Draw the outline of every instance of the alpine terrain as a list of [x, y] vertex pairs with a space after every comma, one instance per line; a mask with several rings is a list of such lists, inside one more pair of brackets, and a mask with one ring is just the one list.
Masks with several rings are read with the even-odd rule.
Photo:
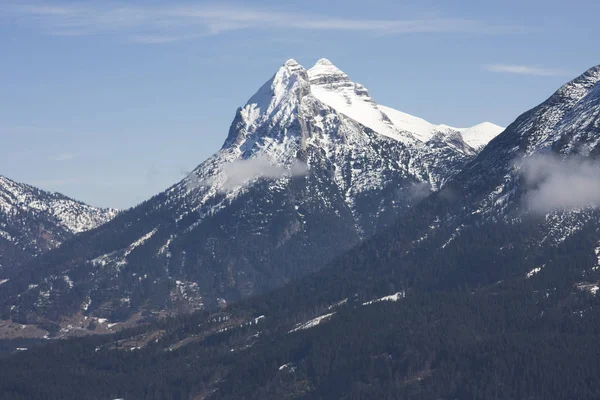
[[116, 210], [93, 207], [69, 198], [59, 193], [47, 192], [31, 186], [13, 181], [0, 175], [0, 274], [5, 273], [10, 269], [47, 251], [58, 247], [61, 243], [77, 234], [97, 227], [111, 219], [117, 214]]
[[[45, 397], [50, 399], [81, 398], [220, 399], [508, 399], [592, 399], [600, 397], [600, 266], [600, 225], [598, 180], [600, 175], [600, 66], [596, 66], [562, 87], [546, 101], [521, 115], [436, 192], [404, 211], [396, 222], [337, 258], [325, 268], [266, 293], [221, 308], [156, 321], [114, 334], [53, 342], [5, 357], [0, 373], [0, 391], [6, 399]], [[311, 170], [312, 158], [301, 158]], [[403, 147], [419, 146], [405, 140]], [[86, 385], [71, 384], [84, 378]], [[33, 384], [27, 373], [37, 377]]]
[[8, 278], [0, 295], [2, 318], [27, 324], [59, 323], [68, 333], [87, 329], [92, 321], [118, 329], [118, 322], [140, 318], [151, 312], [214, 309], [279, 286], [316, 271], [356, 245], [392, 224], [431, 192], [438, 191], [477, 155], [482, 146], [502, 131], [500, 127], [487, 123], [464, 129], [431, 124], [421, 119], [377, 104], [366, 89], [324, 58], [308, 70], [290, 59], [238, 110], [222, 148], [180, 182], [137, 207], [124, 212], [98, 229], [84, 233], [67, 242], [59, 249], [35, 260]]

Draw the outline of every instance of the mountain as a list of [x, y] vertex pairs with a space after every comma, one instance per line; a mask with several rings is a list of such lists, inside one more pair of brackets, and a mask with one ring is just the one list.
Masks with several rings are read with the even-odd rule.
[[[110, 336], [61, 341], [15, 354], [3, 360], [0, 389], [5, 398], [30, 398], [42, 393], [49, 399], [79, 398], [270, 399], [380, 399], [384, 398], [447, 399], [589, 399], [600, 397], [600, 346], [597, 339], [600, 332], [600, 223], [598, 187], [600, 127], [600, 65], [563, 86], [545, 102], [521, 115], [439, 190], [404, 212], [399, 220], [339, 257], [326, 267], [271, 292], [247, 299], [214, 312], [202, 312], [154, 322]], [[84, 377], [87, 383], [73, 388], [72, 381]]]
[[81, 232], [95, 228], [111, 219], [117, 214], [116, 210], [93, 207], [69, 198], [61, 194], [44, 191], [26, 184], [18, 183], [0, 175], [0, 272], [57, 247], [66, 240]]
[[33, 262], [18, 274], [9, 277], [2, 293], [2, 317], [29, 323], [62, 319], [62, 325], [86, 326], [89, 317], [100, 318], [106, 322], [139, 318], [142, 311], [185, 311], [204, 308], [212, 309], [273, 288], [317, 270], [365, 239], [388, 226], [432, 190], [437, 190], [476, 155], [476, 150], [465, 142], [460, 131], [451, 129], [432, 129], [427, 136], [398, 127], [375, 102], [363, 86], [352, 81], [329, 61], [322, 58], [308, 71], [290, 59], [237, 111], [223, 147], [180, 182], [137, 207], [122, 213], [110, 222], [63, 245], [61, 249]]
[[[600, 316], [598, 291], [600, 286], [600, 197], [598, 189], [600, 172], [600, 66], [596, 66], [563, 86], [543, 103], [521, 115], [439, 190], [406, 212], [399, 221], [351, 250], [311, 278], [287, 286], [285, 291], [261, 300], [269, 304], [269, 310], [297, 309], [287, 292], [303, 299], [305, 309], [319, 310], [306, 315], [306, 320], [326, 313], [327, 307], [341, 300], [357, 298], [359, 302], [404, 291], [410, 295], [432, 295], [436, 300], [464, 291], [482, 301], [508, 301], [533, 307], [527, 321], [516, 320], [518, 324], [549, 323], [542, 317], [548, 314], [559, 319], [551, 322], [571, 331], [580, 328], [569, 319], [574, 315], [581, 319], [581, 332]], [[492, 319], [500, 316], [489, 314]]]
[[479, 280], [485, 275], [489, 283], [495, 279], [505, 279], [508, 271], [511, 277], [535, 276], [534, 280], [541, 281], [546, 273], [549, 281], [559, 278], [553, 274], [563, 275], [556, 284], [573, 287], [589, 280], [596, 280], [597, 255], [600, 239], [597, 207], [600, 203], [600, 197], [596, 190], [600, 165], [597, 160], [600, 153], [599, 119], [600, 109], [600, 67], [594, 67], [562, 87], [541, 105], [523, 114], [499, 136], [491, 141], [474, 160], [466, 165], [433, 201], [439, 203], [444, 198], [446, 210], [434, 217], [447, 221], [440, 231], [439, 239], [447, 251], [465, 246], [475, 236], [486, 236], [485, 258], [499, 265], [505, 259], [511, 259], [510, 268], [481, 272], [482, 267], [474, 262], [476, 257], [484, 257], [476, 252], [462, 258], [463, 268], [470, 265]]
[[[330, 300], [348, 295], [348, 291], [360, 292], [365, 289], [364, 281], [369, 280], [369, 286], [385, 295], [388, 287], [428, 290], [454, 290], [461, 287], [512, 284], [526, 287], [540, 293], [554, 292], [557, 298], [593, 294], [600, 285], [600, 215], [598, 209], [600, 198], [598, 187], [600, 144], [600, 66], [596, 66], [563, 86], [540, 105], [522, 114], [442, 187], [403, 215], [401, 220], [363, 244], [348, 252], [323, 272], [322, 281], [327, 282], [326, 287], [315, 288], [316, 293], [324, 292], [331, 296]], [[334, 289], [335, 276], [344, 273], [343, 289]]]

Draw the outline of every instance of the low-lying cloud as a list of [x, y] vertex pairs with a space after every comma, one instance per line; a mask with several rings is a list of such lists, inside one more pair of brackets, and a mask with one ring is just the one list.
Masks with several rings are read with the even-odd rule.
[[239, 159], [223, 165], [221, 172], [225, 178], [222, 182], [214, 177], [202, 179], [192, 172], [187, 175], [186, 183], [188, 191], [203, 186], [207, 186], [218, 185], [219, 192], [227, 192], [242, 187], [251, 181], [260, 178], [262, 179], [275, 180], [285, 176], [293, 177], [306, 175], [308, 171], [307, 165], [302, 161], [295, 159], [290, 165], [286, 166], [279, 164], [273, 163], [267, 155], [260, 155], [256, 157], [247, 159]]
[[553, 155], [540, 155], [523, 159], [522, 164], [522, 173], [527, 186], [526, 202], [530, 211], [537, 213], [545, 213], [558, 210], [568, 210], [585, 208], [589, 207], [596, 208], [600, 207], [600, 163], [578, 157], [563, 159]]
[[273, 164], [267, 156], [262, 155], [254, 158], [237, 160], [224, 166], [223, 171], [226, 176], [226, 179], [221, 189], [228, 191], [243, 186], [248, 182], [257, 178], [276, 180], [286, 175], [293, 176], [302, 176], [306, 174], [308, 170], [306, 164], [296, 159], [288, 168], [278, 164]]
[[419, 202], [429, 196], [432, 192], [431, 185], [426, 182], [421, 182], [413, 185], [409, 188], [409, 197], [408, 199], [411, 204], [415, 204]]

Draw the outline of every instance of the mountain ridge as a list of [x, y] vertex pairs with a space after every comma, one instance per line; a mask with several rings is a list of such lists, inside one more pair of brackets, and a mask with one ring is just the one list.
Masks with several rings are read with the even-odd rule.
[[[93, 207], [59, 193], [45, 191], [26, 184], [18, 183], [0, 174], [0, 240], [4, 240], [3, 249], [0, 253], [0, 269], [7, 268], [59, 246], [63, 242], [76, 234], [95, 228], [115, 217], [118, 210]], [[9, 253], [15, 255], [11, 257], [3, 257]]]

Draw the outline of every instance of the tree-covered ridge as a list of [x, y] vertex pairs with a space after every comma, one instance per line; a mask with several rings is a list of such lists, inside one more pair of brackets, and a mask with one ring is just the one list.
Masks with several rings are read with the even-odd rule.
[[[112, 337], [91, 337], [53, 343], [2, 359], [0, 398], [87, 399], [123, 398], [146, 399], [190, 399], [203, 394], [212, 399], [277, 399], [281, 398], [316, 399], [345, 398], [349, 399], [412, 398], [430, 399], [595, 398], [600, 387], [597, 358], [600, 354], [598, 300], [582, 292], [577, 295], [557, 290], [547, 292], [525, 291], [518, 285], [502, 285], [486, 288], [410, 293], [403, 300], [363, 305], [363, 299], [355, 299], [335, 308], [335, 315], [328, 321], [313, 328], [292, 333], [287, 331], [302, 314], [311, 315], [307, 310], [280, 319], [269, 317], [259, 318], [248, 309], [239, 309], [214, 315], [201, 314], [159, 322], [152, 326], [120, 333]], [[132, 340], [151, 332], [163, 332], [159, 340], [150, 342], [132, 351]], [[236, 326], [224, 331], [216, 320], [226, 314]], [[266, 313], [268, 302], [256, 302], [253, 306]]]

